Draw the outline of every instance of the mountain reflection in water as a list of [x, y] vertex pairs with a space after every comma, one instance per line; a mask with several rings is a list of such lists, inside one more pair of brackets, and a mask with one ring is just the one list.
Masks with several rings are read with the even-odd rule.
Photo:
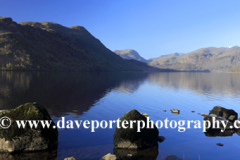
[[[125, 113], [132, 109], [136, 109], [143, 113], [147, 113], [152, 121], [163, 120], [166, 118], [177, 120], [202, 120], [201, 113], [206, 113], [215, 106], [218, 105], [240, 112], [239, 103], [240, 105], [240, 74], [234, 73], [203, 73], [187, 72], [165, 73], [133, 72], [85, 73], [73, 72], [26, 72], [2, 71], [0, 74], [0, 109], [11, 109], [27, 102], [38, 102], [44, 106], [52, 116], [54, 121], [59, 120], [63, 115], [66, 119], [83, 120], [111, 120], [119, 118]], [[222, 159], [224, 152], [219, 152], [219, 148], [212, 148], [218, 143], [224, 143], [224, 149], [231, 153], [228, 158], [236, 158], [234, 151], [240, 147], [235, 141], [239, 140], [239, 130], [231, 131], [220, 133], [218, 131], [202, 133], [202, 130], [188, 129], [183, 133], [178, 132], [177, 129], [159, 129], [160, 136], [164, 136], [166, 140], [160, 144], [158, 150], [151, 150], [148, 158], [160, 160], [167, 155], [173, 154], [181, 158], [184, 151], [186, 159], [198, 159], [198, 154], [204, 159]], [[131, 154], [145, 158], [140, 152], [134, 152], [119, 150], [113, 150], [113, 139], [114, 129], [97, 129], [95, 133], [90, 132], [90, 130], [80, 128], [67, 130], [59, 129], [59, 144], [57, 153], [57, 159], [64, 159], [65, 157], [74, 156], [78, 159], [92, 160], [99, 159], [104, 155], [108, 153], [115, 153], [120, 155]], [[15, 155], [15, 159], [20, 159], [24, 157], [34, 157], [38, 155], [33, 153], [31, 154], [19, 154]], [[177, 115], [173, 115], [170, 110], [173, 108], [179, 110], [181, 114]], [[235, 149], [229, 149], [226, 147], [228, 143], [234, 144]], [[1, 157], [12, 157], [2, 153]], [[40, 155], [50, 155], [44, 152]], [[207, 153], [211, 149], [211, 154]]]

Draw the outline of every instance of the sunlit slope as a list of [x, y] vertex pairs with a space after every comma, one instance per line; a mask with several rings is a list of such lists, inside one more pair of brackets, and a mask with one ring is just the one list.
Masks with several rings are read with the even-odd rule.
[[207, 69], [211, 71], [227, 71], [232, 68], [239, 67], [240, 67], [240, 47], [236, 46], [234, 47], [224, 47], [218, 48], [212, 47], [206, 48], [202, 48], [187, 54], [182, 54], [177, 56], [171, 55], [173, 56], [162, 57], [154, 59], [153, 61], [149, 63], [152, 67], [153, 66], [161, 68], [167, 68], [181, 70], [205, 70]]

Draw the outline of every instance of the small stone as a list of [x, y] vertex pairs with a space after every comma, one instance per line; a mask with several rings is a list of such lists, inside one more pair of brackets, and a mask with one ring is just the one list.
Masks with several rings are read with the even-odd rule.
[[160, 143], [164, 141], [166, 138], [162, 136], [158, 136], [158, 142], [160, 142]]
[[108, 154], [104, 156], [99, 160], [117, 160], [117, 159], [116, 155], [109, 153]]
[[222, 143], [218, 143], [215, 145], [222, 146], [224, 145]]
[[200, 114], [205, 117], [209, 115], [205, 113], [204, 113]]
[[126, 156], [126, 160], [131, 160], [133, 155], [131, 154], [127, 154]]
[[193, 113], [196, 111], [191, 111]]
[[162, 110], [165, 112], [166, 112], [166, 110]]
[[64, 160], [78, 160], [74, 157], [66, 157], [68, 158], [64, 158]]
[[180, 110], [171, 109], [171, 112], [176, 115], [180, 114]]
[[148, 114], [146, 113], [141, 114], [146, 117], [148, 117]]
[[182, 160], [182, 159], [174, 155], [169, 155], [165, 157], [164, 160]]

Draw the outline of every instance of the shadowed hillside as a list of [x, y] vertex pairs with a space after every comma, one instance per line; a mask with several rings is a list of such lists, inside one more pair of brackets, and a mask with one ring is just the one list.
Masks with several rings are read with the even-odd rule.
[[132, 49], [127, 49], [123, 50], [116, 50], [113, 52], [120, 56], [124, 59], [132, 59], [142, 62], [146, 62], [144, 63], [148, 62], [148, 61], [139, 55], [139, 53]]
[[0, 17], [0, 66], [2, 70], [65, 70], [88, 71], [127, 71], [131, 70], [133, 71], [154, 70], [154, 68], [144, 64], [140, 64], [132, 61], [124, 60], [109, 50], [97, 39], [90, 34], [85, 28], [80, 26], [66, 27], [62, 26], [62, 25], [50, 22], [43, 22], [39, 23], [35, 22], [24, 22], [18, 24], [7, 17]]

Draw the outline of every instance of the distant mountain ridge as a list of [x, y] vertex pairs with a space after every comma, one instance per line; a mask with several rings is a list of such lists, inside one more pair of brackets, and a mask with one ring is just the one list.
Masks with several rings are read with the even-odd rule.
[[[187, 54], [181, 53], [175, 53], [164, 55], [162, 55], [156, 58], [151, 58], [147, 60], [143, 59], [148, 65], [156, 67], [163, 69], [171, 69], [181, 71], [219, 71], [240, 72], [240, 47], [236, 46], [229, 46], [227, 47], [222, 47], [218, 48], [214, 47], [201, 48], [192, 52], [186, 53]], [[141, 57], [139, 54], [136, 56], [127, 51], [130, 51], [128, 50], [121, 50], [116, 53], [123, 56], [120, 57], [127, 59], [127, 55], [128, 56], [132, 59], [143, 61], [138, 58], [135, 57]]]
[[105, 47], [101, 42], [89, 33], [85, 28], [81, 26], [65, 27], [59, 24], [50, 22], [28, 22], [16, 23], [9, 17], [0, 17], [0, 66], [2, 70], [63, 70], [86, 71], [141, 71], [156, 70], [155, 68], [134, 60], [124, 60]]
[[156, 61], [158, 59], [170, 57], [176, 57], [184, 54], [182, 53], [176, 53], [178, 52], [170, 54], [164, 55], [162, 55], [156, 58], [152, 58], [148, 59], [148, 62]]
[[186, 54], [175, 55], [169, 56], [161, 56], [158, 58], [147, 64], [160, 68], [164, 68], [180, 70], [186, 70], [190, 71], [199, 70], [221, 71], [227, 71], [233, 67], [236, 68], [240, 67], [240, 47], [236, 46], [232, 46], [234, 47], [219, 47], [221, 48], [212, 47], [202, 48]]
[[141, 62], [146, 62], [144, 63], [148, 62], [147, 60], [140, 56], [138, 52], [132, 49], [127, 49], [123, 50], [118, 50], [112, 51], [124, 59], [132, 59], [137, 60]]

